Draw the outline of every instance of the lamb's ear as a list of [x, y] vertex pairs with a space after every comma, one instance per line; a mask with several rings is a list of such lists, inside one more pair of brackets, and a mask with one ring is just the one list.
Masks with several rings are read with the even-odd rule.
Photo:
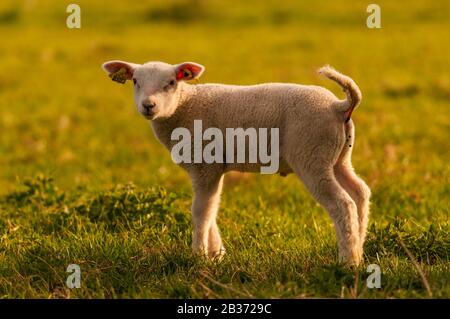
[[114, 61], [110, 61], [103, 63], [102, 67], [108, 74], [112, 80], [121, 83], [125, 83], [126, 80], [130, 80], [133, 78], [133, 74], [135, 70], [140, 64], [136, 64], [117, 60], [112, 60]]
[[179, 80], [187, 81], [199, 78], [201, 76], [205, 69], [205, 67], [199, 64], [192, 62], [185, 62], [175, 66], [175, 69], [176, 79]]

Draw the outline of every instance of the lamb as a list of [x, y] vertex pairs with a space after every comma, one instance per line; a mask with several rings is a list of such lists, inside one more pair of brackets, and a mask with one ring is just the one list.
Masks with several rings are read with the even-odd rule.
[[[281, 83], [272, 83], [244, 86], [217, 84], [188, 84], [190, 80], [198, 79], [206, 69], [198, 63], [189, 62], [173, 65], [161, 62], [138, 64], [115, 60], [104, 63], [102, 67], [113, 80], [123, 83], [131, 79], [134, 84], [134, 97], [139, 113], [151, 122], [156, 138], [170, 151], [176, 142], [172, 138], [172, 131], [181, 127], [193, 132], [194, 120], [201, 120], [204, 128], [215, 127], [225, 132], [226, 128], [279, 128], [279, 174], [283, 176], [293, 172], [300, 178], [314, 198], [327, 210], [335, 225], [340, 261], [350, 265], [358, 265], [362, 259], [369, 212], [370, 189], [363, 180], [356, 175], [351, 163], [352, 148], [354, 144], [355, 134], [354, 124], [350, 117], [354, 109], [361, 103], [361, 93], [355, 82], [349, 77], [328, 66], [319, 69], [319, 73], [339, 84], [346, 94], [346, 100], [340, 100], [328, 90], [319, 86]], [[229, 171], [258, 172], [262, 163], [208, 163], [184, 162], [179, 164], [187, 171], [191, 179], [194, 195], [192, 207], [193, 234], [192, 251], [213, 259], [222, 257], [225, 252], [216, 220], [222, 188], [224, 174]]]

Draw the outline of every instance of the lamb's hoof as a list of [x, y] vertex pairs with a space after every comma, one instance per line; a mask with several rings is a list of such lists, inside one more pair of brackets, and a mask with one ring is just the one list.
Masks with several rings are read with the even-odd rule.
[[215, 251], [209, 252], [208, 256], [210, 260], [217, 262], [220, 262], [223, 258], [226, 252], [225, 248], [223, 247], [222, 247], [217, 251]]
[[347, 266], [352, 267], [358, 267], [361, 263], [363, 258], [361, 253], [355, 253], [348, 256], [339, 255], [339, 262]]
[[202, 258], [207, 258], [209, 257], [208, 252], [206, 248], [207, 247], [200, 246], [194, 247], [193, 245], [192, 250], [193, 254]]

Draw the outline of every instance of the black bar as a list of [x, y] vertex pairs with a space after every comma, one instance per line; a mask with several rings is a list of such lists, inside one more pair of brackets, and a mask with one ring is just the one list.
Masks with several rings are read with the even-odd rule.
[[282, 317], [287, 318], [309, 318], [327, 314], [342, 316], [357, 316], [376, 315], [382, 318], [392, 310], [399, 311], [403, 316], [412, 315], [424, 315], [429, 316], [430, 312], [437, 313], [440, 307], [445, 312], [450, 304], [448, 299], [235, 299], [190, 299], [186, 300], [170, 299], [145, 299], [83, 300], [79, 299], [63, 300], [12, 299], [8, 300], [0, 300], [0, 309], [4, 311], [11, 310], [15, 318], [23, 312], [35, 315], [42, 314], [47, 318], [53, 316], [60, 318], [66, 314], [87, 318], [90, 313], [99, 312], [106, 316], [131, 318], [140, 313], [139, 317], [146, 318], [221, 318], [229, 317], [274, 318]]

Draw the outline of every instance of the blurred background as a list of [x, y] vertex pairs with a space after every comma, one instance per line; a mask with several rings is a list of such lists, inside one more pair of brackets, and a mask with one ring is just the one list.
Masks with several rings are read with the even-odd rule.
[[[71, 1], [47, 0], [1, 0], [0, 12], [0, 193], [12, 191], [23, 178], [41, 173], [54, 178], [63, 189], [84, 188], [95, 190], [130, 181], [142, 186], [161, 184], [168, 187], [189, 187], [187, 175], [171, 162], [169, 154], [155, 139], [148, 123], [135, 111], [130, 83], [123, 86], [112, 82], [99, 67], [103, 62], [112, 59], [121, 59], [139, 63], [154, 60], [176, 63], [192, 60], [205, 65], [206, 71], [200, 82], [247, 84], [266, 82], [287, 82], [324, 85], [343, 98], [337, 85], [318, 76], [315, 69], [327, 63], [355, 79], [363, 93], [363, 103], [354, 115], [357, 131], [354, 163], [357, 170], [373, 188], [375, 193], [420, 201], [430, 197], [441, 198], [448, 193], [450, 121], [449, 111], [450, 83], [448, 58], [450, 44], [448, 40], [450, 3], [446, 1], [380, 1], [382, 29], [370, 29], [366, 27], [367, 1], [354, 1], [351, 5], [343, 1], [204, 1], [200, 0], [112, 2], [104, 0], [75, 2], [81, 7], [81, 29], [66, 28], [66, 8]], [[271, 188], [300, 189], [295, 177], [282, 178], [250, 175], [243, 178], [244, 183], [251, 183], [270, 194]]]

